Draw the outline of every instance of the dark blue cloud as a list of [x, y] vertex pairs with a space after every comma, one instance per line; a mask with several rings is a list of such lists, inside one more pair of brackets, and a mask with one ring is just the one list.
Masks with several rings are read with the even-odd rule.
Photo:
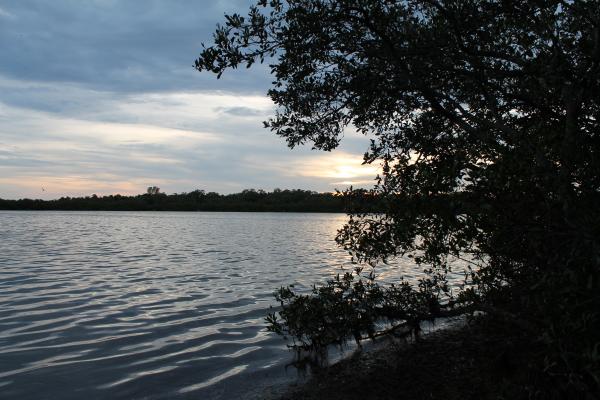
[[267, 66], [259, 66], [248, 71], [231, 71], [218, 82], [213, 75], [197, 73], [192, 66], [203, 41], [209, 44], [217, 22], [221, 21], [225, 12], [245, 12], [252, 2], [245, 0], [214, 1], [180, 0], [161, 1], [155, 0], [120, 1], [15, 0], [2, 2], [1, 8], [6, 15], [0, 14], [0, 47], [2, 54], [0, 61], [0, 74], [15, 79], [80, 83], [100, 90], [123, 91], [141, 91], [223, 89], [244, 92], [265, 92], [269, 82]]
[[248, 107], [217, 107], [215, 111], [235, 116], [257, 116], [264, 115], [264, 110], [256, 109]]

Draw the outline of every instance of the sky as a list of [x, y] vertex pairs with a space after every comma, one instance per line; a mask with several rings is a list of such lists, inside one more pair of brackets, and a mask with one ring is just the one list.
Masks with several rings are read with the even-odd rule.
[[158, 186], [165, 193], [187, 192], [197, 189], [231, 194], [249, 188], [269, 190], [298, 188], [323, 192], [353, 186], [370, 186], [377, 172], [375, 166], [361, 166], [362, 156], [368, 146], [368, 139], [352, 131], [347, 132], [341, 146], [331, 152], [311, 150], [310, 145], [289, 150], [284, 140], [263, 127], [262, 122], [273, 114], [274, 105], [266, 95], [273, 79], [266, 64], [225, 72], [221, 79], [210, 73], [200, 73], [192, 67], [203, 42], [209, 45], [216, 25], [224, 20], [224, 14], [245, 13], [252, 1], [242, 0], [0, 0], [0, 198], [10, 199], [141, 193], [149, 186]]

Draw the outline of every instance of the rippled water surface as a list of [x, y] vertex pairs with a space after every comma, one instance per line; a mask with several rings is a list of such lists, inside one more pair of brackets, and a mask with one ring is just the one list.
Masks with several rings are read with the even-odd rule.
[[344, 214], [89, 212], [0, 212], [0, 399], [88, 399], [237, 398], [272, 383], [291, 378], [294, 373], [283, 367], [291, 359], [282, 339], [265, 332], [263, 319], [271, 305], [275, 305], [271, 293], [280, 286], [291, 283], [301, 286], [323, 281], [348, 263], [348, 257], [334, 242], [335, 231], [347, 220]]

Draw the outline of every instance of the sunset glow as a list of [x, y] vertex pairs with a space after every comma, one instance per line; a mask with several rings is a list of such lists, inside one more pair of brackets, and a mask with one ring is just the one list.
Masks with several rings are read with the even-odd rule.
[[366, 177], [371, 182], [380, 171], [379, 167], [375, 165], [363, 164], [363, 160], [361, 156], [344, 153], [326, 153], [313, 159], [305, 166], [300, 168], [299, 175], [320, 178], [326, 178], [337, 183], [349, 183], [362, 178], [361, 183]]
[[[362, 155], [368, 144], [364, 136], [347, 133], [341, 146], [330, 153], [310, 150], [310, 144], [290, 150], [282, 139], [263, 127], [263, 122], [274, 115], [275, 105], [266, 94], [272, 80], [266, 67], [259, 66], [246, 71], [230, 71], [218, 80], [212, 74], [199, 74], [190, 66], [201, 46], [195, 38], [210, 36], [214, 21], [225, 11], [222, 6], [196, 5], [197, 13], [182, 14], [172, 5], [158, 11], [146, 6], [142, 23], [137, 12], [116, 3], [83, 5], [79, 8], [52, 2], [42, 4], [35, 14], [17, 3], [0, 14], [0, 25], [4, 31], [6, 46], [0, 66], [0, 198], [35, 198], [50, 199], [65, 196], [88, 196], [94, 194], [126, 194], [143, 193], [147, 187], [157, 185], [167, 193], [203, 190], [230, 193], [248, 189], [300, 188], [324, 192], [356, 185], [370, 186], [379, 169], [375, 166], [362, 166]], [[86, 36], [64, 40], [63, 22], [48, 23], [48, 16], [60, 8], [62, 15], [85, 26]], [[92, 15], [120, 15], [127, 20], [127, 31], [122, 31], [123, 20], [102, 19], [100, 26]], [[178, 42], [162, 41], [164, 31], [173, 32]], [[83, 55], [72, 63], [66, 62], [76, 54]], [[30, 30], [30, 37], [19, 34], [25, 29]], [[138, 41], [141, 31], [145, 40]], [[189, 28], [196, 32], [191, 38]], [[21, 65], [33, 66], [24, 70]], [[148, 54], [154, 55], [149, 63]]]

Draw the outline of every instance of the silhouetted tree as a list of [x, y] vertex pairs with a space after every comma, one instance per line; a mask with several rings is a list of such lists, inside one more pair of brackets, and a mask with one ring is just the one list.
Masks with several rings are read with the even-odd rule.
[[152, 196], [154, 195], [158, 195], [160, 192], [160, 188], [155, 186], [152, 186], [147, 188], [147, 194]]
[[[269, 95], [277, 107], [276, 115], [264, 124], [293, 146], [306, 143], [323, 150], [335, 149], [348, 126], [372, 138], [364, 159], [366, 163], [382, 163], [383, 172], [371, 194], [383, 200], [385, 215], [357, 211], [336, 238], [360, 262], [375, 263], [395, 255], [408, 254], [429, 269], [429, 295], [448, 309], [457, 301], [465, 307], [476, 307], [505, 319], [507, 331], [521, 329], [532, 342], [545, 347], [533, 364], [547, 373], [550, 388], [558, 393], [600, 392], [600, 212], [600, 6], [597, 1], [391, 0], [259, 0], [246, 17], [230, 14], [214, 34], [214, 45], [203, 48], [195, 67], [221, 75], [226, 69], [268, 60], [275, 81]], [[464, 258], [470, 265], [469, 285], [448, 300], [444, 278], [450, 257]], [[307, 299], [282, 291], [279, 295], [286, 312]], [[283, 329], [290, 328], [299, 314], [288, 313]]]

